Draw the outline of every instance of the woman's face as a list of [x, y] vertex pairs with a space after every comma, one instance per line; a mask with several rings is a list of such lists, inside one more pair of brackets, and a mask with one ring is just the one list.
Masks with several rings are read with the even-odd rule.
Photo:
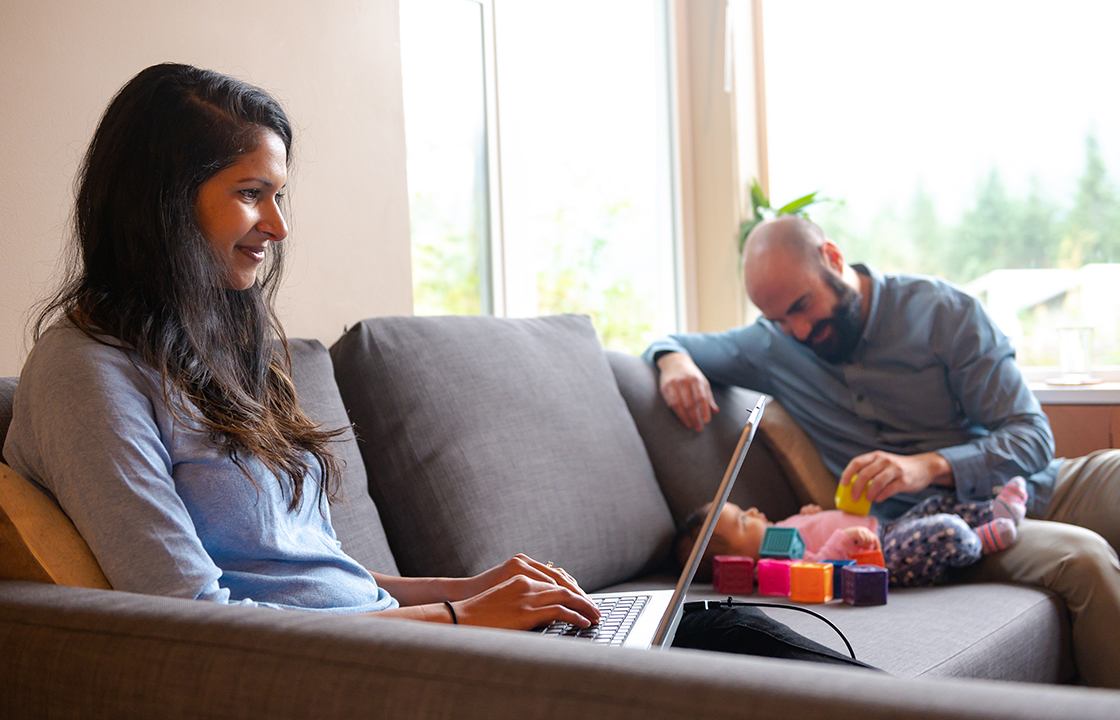
[[243, 291], [253, 286], [258, 268], [263, 261], [270, 242], [280, 242], [286, 238], [288, 230], [278, 204], [287, 180], [286, 153], [282, 140], [273, 131], [261, 131], [259, 146], [204, 182], [198, 192], [195, 207], [197, 221], [203, 234], [227, 268], [227, 287]]

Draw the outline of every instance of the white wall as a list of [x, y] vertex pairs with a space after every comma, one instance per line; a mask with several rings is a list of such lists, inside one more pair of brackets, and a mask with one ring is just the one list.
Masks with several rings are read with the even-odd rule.
[[95, 3], [79, 0], [7, 0], [0, 4], [0, 205], [0, 376], [17, 374], [27, 349], [25, 329], [29, 308], [51, 288], [66, 237], [76, 167], [102, 111], [117, 89], [144, 66], [163, 61], [186, 62], [231, 74], [268, 89], [284, 104], [296, 129], [296, 164], [291, 175], [291, 264], [278, 306], [287, 331], [293, 337], [317, 337], [329, 346], [347, 325], [367, 316], [412, 313], [411, 276], [397, 0], [283, 0], [247, 5], [211, 0], [106, 0]]

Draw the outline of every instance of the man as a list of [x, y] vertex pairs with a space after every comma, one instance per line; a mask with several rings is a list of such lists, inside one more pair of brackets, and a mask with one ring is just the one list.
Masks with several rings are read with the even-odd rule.
[[846, 266], [841, 250], [807, 219], [787, 216], [761, 223], [750, 233], [744, 252], [744, 276], [748, 294], [764, 316], [757, 323], [723, 333], [676, 335], [653, 343], [644, 356], [659, 369], [662, 397], [685, 425], [699, 432], [717, 411], [708, 381], [747, 387], [776, 397], [812, 438], [826, 465], [858, 497], [865, 487], [878, 517], [889, 521], [933, 493], [955, 492], [964, 501], [988, 500], [1013, 475], [1027, 477], [1029, 518], [1020, 525], [1020, 540], [1007, 550], [987, 557], [968, 571], [967, 579], [1022, 582], [1044, 586], [1062, 595], [1071, 611], [1075, 661], [1087, 684], [1120, 688], [1120, 568], [1115, 549], [1120, 542], [1120, 452], [1109, 451], [1070, 461], [1052, 460], [1053, 440], [1046, 417], [1024, 381], [1011, 345], [974, 298], [938, 278], [884, 275], [863, 265]]

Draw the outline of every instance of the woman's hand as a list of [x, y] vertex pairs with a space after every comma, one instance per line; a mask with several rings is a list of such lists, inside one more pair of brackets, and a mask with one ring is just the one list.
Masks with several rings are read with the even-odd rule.
[[465, 599], [480, 594], [503, 583], [512, 578], [520, 576], [539, 581], [559, 585], [577, 594], [586, 596], [573, 577], [561, 568], [537, 561], [523, 554], [518, 554], [504, 562], [478, 575], [454, 581], [457, 586], [451, 591], [454, 595], [447, 600]]
[[453, 581], [448, 588], [461, 624], [472, 624], [507, 628], [528, 629], [560, 619], [583, 628], [599, 621], [599, 612], [573, 577], [561, 568], [537, 561], [523, 554], [518, 554], [501, 564], [476, 576]]
[[579, 627], [587, 627], [599, 621], [599, 611], [588, 597], [581, 592], [576, 592], [555, 582], [548, 582], [530, 578], [525, 575], [516, 575], [479, 594], [453, 603], [459, 624], [526, 630], [549, 624], [557, 620], [567, 622]]

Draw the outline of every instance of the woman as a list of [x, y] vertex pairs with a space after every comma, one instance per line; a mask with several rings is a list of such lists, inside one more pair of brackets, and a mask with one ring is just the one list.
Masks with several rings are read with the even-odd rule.
[[112, 100], [94, 135], [80, 172], [75, 214], [76, 254], [68, 280], [36, 319], [34, 347], [23, 369], [4, 455], [14, 468], [55, 496], [90, 546], [114, 589], [237, 604], [378, 615], [525, 629], [560, 619], [584, 627], [598, 620], [598, 612], [571, 577], [522, 555], [473, 578], [403, 578], [371, 574], [342, 552], [329, 520], [340, 471], [329, 449], [335, 434], [319, 427], [302, 412], [290, 376], [283, 332], [272, 309], [288, 230], [281, 210], [292, 141], [291, 127], [279, 103], [261, 90], [226, 76], [184, 65], [162, 64], [141, 71]]

